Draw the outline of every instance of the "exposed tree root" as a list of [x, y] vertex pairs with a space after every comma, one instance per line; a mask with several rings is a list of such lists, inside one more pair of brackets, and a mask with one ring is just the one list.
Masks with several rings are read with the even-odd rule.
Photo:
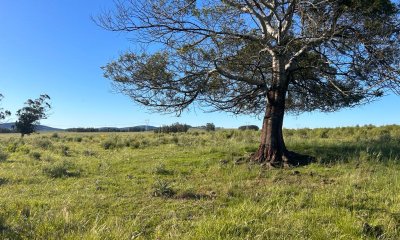
[[311, 156], [297, 153], [290, 151], [286, 151], [281, 155], [283, 156], [280, 156], [276, 154], [271, 155], [269, 158], [266, 158], [264, 154], [259, 155], [258, 151], [250, 156], [250, 161], [259, 163], [260, 164], [265, 167], [270, 168], [288, 168], [307, 165], [315, 161], [315, 158]]

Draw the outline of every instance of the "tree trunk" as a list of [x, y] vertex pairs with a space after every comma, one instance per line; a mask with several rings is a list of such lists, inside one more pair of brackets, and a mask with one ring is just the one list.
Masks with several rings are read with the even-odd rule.
[[288, 151], [285, 145], [282, 129], [285, 110], [285, 104], [288, 80], [282, 68], [282, 64], [277, 63], [274, 73], [275, 77], [275, 85], [268, 90], [267, 97], [267, 104], [261, 132], [261, 140], [259, 148], [251, 157], [252, 160], [263, 164], [270, 167], [285, 167], [308, 164], [312, 159], [311, 157]]
[[282, 130], [285, 107], [285, 92], [281, 89], [270, 89], [267, 96], [268, 100], [265, 114], [262, 127], [261, 134], [261, 140], [259, 148], [257, 152], [253, 156], [253, 160], [262, 163], [275, 167], [279, 167], [287, 165], [285, 157], [284, 157], [287, 151], [283, 138]]

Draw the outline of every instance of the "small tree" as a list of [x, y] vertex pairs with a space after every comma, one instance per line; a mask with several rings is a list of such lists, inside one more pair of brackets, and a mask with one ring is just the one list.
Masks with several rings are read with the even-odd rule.
[[[11, 115], [10, 111], [6, 110], [5, 110], [2, 108], [0, 108], [0, 121], [5, 119], [6, 117]], [[0, 96], [0, 102], [3, 98], [3, 96], [1, 93]]]
[[26, 134], [28, 135], [36, 131], [36, 127], [41, 119], [46, 119], [48, 116], [47, 112], [51, 107], [48, 101], [50, 98], [48, 95], [44, 94], [38, 98], [34, 100], [28, 99], [25, 103], [26, 106], [21, 109], [17, 111], [16, 116], [17, 114], [18, 119], [15, 123], [15, 130], [20, 133], [22, 138]]
[[212, 123], [207, 123], [205, 127], [205, 130], [208, 131], [215, 131], [215, 125]]
[[187, 132], [191, 126], [187, 125], [188, 124], [175, 123], [171, 125], [168, 125], [162, 126], [154, 130], [155, 133], [172, 133], [183, 132]]
[[241, 126], [237, 129], [242, 130], [251, 130], [258, 131], [259, 129], [259, 127], [255, 125], [243, 125], [245, 126]]

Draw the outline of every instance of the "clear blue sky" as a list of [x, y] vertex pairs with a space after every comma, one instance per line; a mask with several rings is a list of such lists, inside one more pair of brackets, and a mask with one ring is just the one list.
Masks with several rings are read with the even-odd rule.
[[[100, 67], [116, 57], [125, 50], [136, 47], [133, 42], [128, 41], [129, 35], [104, 31], [91, 21], [91, 16], [96, 16], [101, 10], [111, 8], [113, 0], [1, 0], [0, 5], [0, 91], [5, 97], [1, 103], [2, 107], [11, 110], [14, 114], [28, 98], [35, 98], [44, 92], [51, 96], [53, 109], [49, 118], [41, 123], [59, 128], [112, 126], [123, 127], [144, 124], [148, 118], [150, 125], [159, 125], [180, 122], [196, 126], [212, 121], [216, 126], [235, 127], [246, 124], [262, 125], [260, 119], [247, 116], [235, 116], [225, 113], [204, 113], [200, 110], [196, 109], [184, 113], [179, 118], [172, 115], [152, 114], [146, 109], [137, 105], [124, 95], [113, 93], [109, 80], [103, 78]], [[297, 116], [287, 116], [285, 120], [285, 128], [312, 127], [329, 127], [372, 124], [378, 125], [393, 124], [400, 124], [400, 113], [399, 109], [400, 97], [391, 95], [371, 104], [353, 109], [347, 109], [334, 113], [307, 113]], [[14, 115], [7, 122], [16, 121]]]

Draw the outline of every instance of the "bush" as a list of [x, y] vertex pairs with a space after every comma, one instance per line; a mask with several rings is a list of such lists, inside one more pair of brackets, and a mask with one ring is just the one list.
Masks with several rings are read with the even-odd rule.
[[130, 143], [130, 147], [134, 148], [135, 149], [139, 148], [140, 146], [140, 142], [139, 142], [135, 140], [134, 140]]
[[38, 152], [31, 152], [30, 155], [30, 157], [34, 159], [35, 160], [40, 160], [41, 158], [41, 154]]
[[68, 161], [60, 161], [62, 162], [57, 162], [49, 165], [43, 168], [43, 173], [48, 176], [52, 178], [74, 177], [81, 175], [80, 174], [80, 170], [78, 170], [74, 164]]
[[0, 152], [0, 162], [3, 162], [7, 160], [8, 156], [9, 155], [1, 151]]
[[25, 145], [25, 144], [24, 140], [20, 140], [22, 139], [18, 140], [14, 140], [10, 141], [6, 148], [6, 151], [10, 152], [8, 153], [13, 153], [17, 151], [20, 147]]
[[113, 149], [117, 148], [117, 144], [118, 146], [117, 141], [119, 141], [115, 138], [111, 139], [110, 137], [108, 140], [107, 138], [104, 142], [103, 140], [102, 147], [106, 150]]
[[162, 180], [157, 180], [153, 186], [153, 196], [158, 197], [172, 197], [174, 194], [175, 196], [175, 192], [168, 181]]
[[171, 139], [174, 144], [178, 144], [179, 142], [179, 138], [177, 136], [173, 136], [172, 139]]
[[215, 131], [215, 125], [212, 123], [207, 123], [205, 127], [205, 130], [208, 131]]
[[81, 153], [85, 156], [95, 156], [96, 154], [96, 152], [92, 150], [87, 149], [85, 150]]
[[258, 131], [259, 129], [259, 127], [255, 125], [243, 125], [245, 126], [241, 126], [237, 129], [244, 131], [245, 130], [251, 130]]
[[129, 139], [125, 139], [118, 137], [120, 136], [110, 136], [110, 137], [103, 141], [102, 144], [103, 149], [108, 150], [113, 149], [126, 147], [130, 147], [134, 140], [135, 142], [136, 140], [128, 138]]
[[68, 146], [62, 145], [60, 146], [60, 150], [59, 150], [61, 155], [64, 156], [70, 156], [70, 148]]
[[322, 129], [319, 134], [319, 137], [322, 138], [329, 138], [329, 130], [327, 129]]
[[51, 139], [52, 138], [58, 139], [59, 137], [58, 133], [54, 133], [51, 135]]
[[16, 151], [18, 147], [18, 143], [17, 142], [13, 142], [9, 144], [8, 144], [7, 148], [6, 148], [8, 152], [12, 153], [16, 152]]
[[37, 139], [34, 143], [35, 146], [42, 149], [46, 150], [47, 148], [47, 150], [51, 148], [52, 146], [52, 142], [47, 139]]

